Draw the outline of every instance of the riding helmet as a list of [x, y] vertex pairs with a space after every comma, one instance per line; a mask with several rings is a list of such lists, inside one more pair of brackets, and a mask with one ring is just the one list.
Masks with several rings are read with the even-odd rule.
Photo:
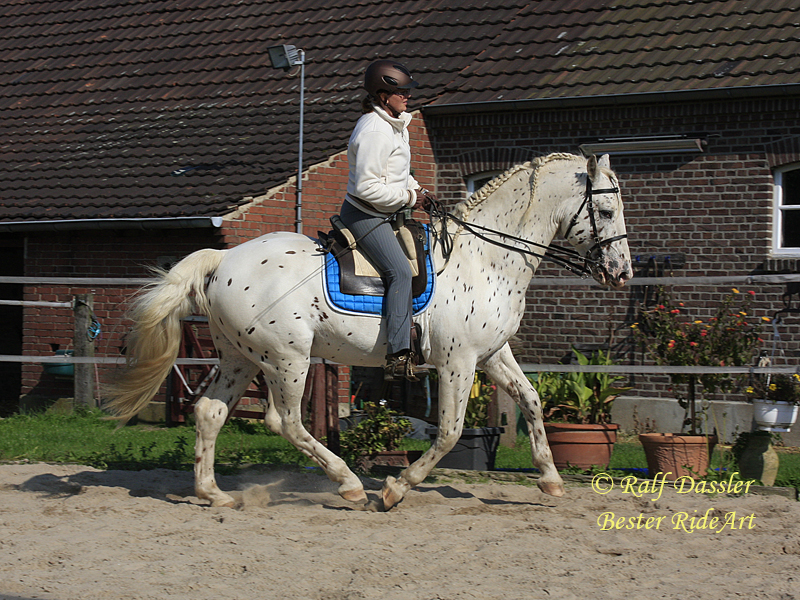
[[418, 84], [412, 77], [410, 73], [406, 67], [396, 61], [386, 59], [375, 61], [369, 65], [365, 72], [364, 81], [364, 87], [371, 96], [376, 97], [378, 90], [385, 90], [392, 93], [402, 90], [417, 88]]

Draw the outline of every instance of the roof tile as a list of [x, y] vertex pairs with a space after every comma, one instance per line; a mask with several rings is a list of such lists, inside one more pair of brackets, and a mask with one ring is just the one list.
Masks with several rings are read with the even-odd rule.
[[134, 218], [223, 214], [250, 196], [258, 195], [292, 177], [297, 163], [299, 68], [285, 72], [272, 69], [265, 48], [285, 42], [306, 49], [305, 165], [321, 162], [345, 147], [361, 101], [360, 79], [369, 61], [389, 55], [407, 63], [421, 83], [411, 105], [488, 102], [797, 83], [800, 70], [800, 7], [795, 0], [755, 3], [749, 0], [613, 0], [603, 4], [574, 0], [463, 0], [457, 4], [444, 0], [241, 0], [235, 4], [206, 0], [160, 0], [100, 3], [65, 0], [0, 0], [0, 110], [4, 111], [0, 126], [0, 220], [18, 220], [127, 217]]

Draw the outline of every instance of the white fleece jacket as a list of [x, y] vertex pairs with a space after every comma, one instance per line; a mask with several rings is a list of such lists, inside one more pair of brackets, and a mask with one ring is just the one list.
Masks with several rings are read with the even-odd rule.
[[349, 176], [346, 199], [359, 209], [374, 216], [385, 216], [403, 208], [413, 207], [416, 202], [415, 190], [421, 187], [410, 174], [411, 155], [407, 127], [412, 118], [410, 114], [404, 112], [396, 119], [379, 107], [375, 107], [373, 112], [362, 115], [351, 134], [348, 147]]

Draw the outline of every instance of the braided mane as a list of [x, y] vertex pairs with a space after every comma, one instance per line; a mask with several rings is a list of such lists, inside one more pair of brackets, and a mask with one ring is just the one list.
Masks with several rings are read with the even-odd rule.
[[481, 204], [493, 193], [509, 179], [521, 170], [532, 170], [531, 185], [531, 190], [535, 189], [538, 184], [538, 176], [540, 167], [550, 162], [557, 160], [577, 160], [582, 158], [575, 155], [567, 153], [552, 153], [545, 156], [541, 156], [527, 162], [513, 166], [484, 185], [468, 199], [460, 203], [454, 207], [454, 211], [460, 214], [460, 219], [465, 219], [473, 209]]

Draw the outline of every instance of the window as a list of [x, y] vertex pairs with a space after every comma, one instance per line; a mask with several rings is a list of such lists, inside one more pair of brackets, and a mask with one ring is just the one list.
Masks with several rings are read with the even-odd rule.
[[800, 164], [778, 169], [775, 173], [775, 198], [773, 224], [773, 251], [777, 254], [785, 254], [800, 255]]
[[495, 177], [504, 171], [488, 171], [466, 177], [466, 184], [468, 196], [470, 196]]

